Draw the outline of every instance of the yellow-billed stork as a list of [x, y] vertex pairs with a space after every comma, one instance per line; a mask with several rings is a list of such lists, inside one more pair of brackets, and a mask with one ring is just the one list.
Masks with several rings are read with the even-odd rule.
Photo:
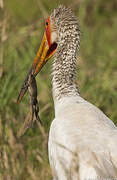
[[19, 103], [24, 94], [27, 89], [27, 80], [31, 72], [36, 76], [40, 70], [50, 57], [54, 54], [54, 59], [52, 71], [52, 88], [55, 111], [55, 119], [53, 120], [50, 128], [48, 145], [49, 153], [49, 159], [53, 175], [54, 180], [92, 180], [108, 178], [117, 178], [117, 128], [114, 124], [103, 112], [93, 105], [82, 98], [79, 93], [75, 82], [76, 76], [76, 71], [77, 51], [80, 45], [80, 32], [78, 23], [76, 18], [70, 9], [61, 5], [56, 8], [46, 21], [45, 24], [45, 31], [43, 39], [40, 47], [36, 57], [24, 83], [21, 90], [20, 94], [18, 98]]

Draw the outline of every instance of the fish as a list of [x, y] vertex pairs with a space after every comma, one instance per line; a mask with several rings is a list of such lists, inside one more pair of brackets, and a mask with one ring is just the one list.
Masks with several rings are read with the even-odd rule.
[[30, 102], [30, 114], [25, 120], [22, 126], [19, 131], [18, 136], [19, 137], [23, 136], [28, 129], [33, 127], [34, 121], [35, 121], [34, 117], [36, 117], [36, 120], [42, 125], [39, 115], [39, 104], [37, 98], [38, 93], [37, 92], [37, 85], [35, 75], [34, 77], [33, 73], [29, 73], [25, 80], [25, 84], [24, 82], [25, 86], [24, 87], [28, 89], [29, 96]]

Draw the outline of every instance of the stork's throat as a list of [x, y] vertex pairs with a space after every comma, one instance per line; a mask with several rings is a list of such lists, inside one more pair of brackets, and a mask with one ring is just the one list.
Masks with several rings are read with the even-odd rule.
[[55, 51], [57, 47], [57, 43], [55, 41], [50, 47], [48, 51], [46, 56], [47, 58], [53, 54], [54, 54]]

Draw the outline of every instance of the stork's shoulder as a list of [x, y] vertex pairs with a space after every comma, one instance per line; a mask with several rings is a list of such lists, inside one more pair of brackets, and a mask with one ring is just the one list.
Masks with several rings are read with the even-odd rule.
[[[117, 129], [113, 122], [98, 108], [94, 105], [88, 102], [81, 97], [79, 96], [75, 96], [77, 97], [69, 97], [63, 98], [60, 102], [55, 105], [55, 115], [56, 119], [62, 120], [63, 118], [63, 121], [67, 120], [67, 121], [72, 119], [71, 123], [73, 123], [73, 121], [78, 122], [79, 126], [81, 125], [82, 123], [83, 125], [85, 124], [89, 125], [90, 124], [93, 128], [93, 125], [103, 126], [103, 128], [107, 126], [109, 126], [111, 128], [116, 128], [117, 131]], [[81, 124], [79, 123], [81, 122]]]
[[65, 100], [61, 102], [55, 107], [56, 109], [55, 118], [51, 125], [50, 131], [53, 137], [58, 141], [60, 141], [59, 140], [63, 142], [65, 141], [68, 146], [72, 144], [76, 147], [77, 146], [91, 146], [89, 147], [96, 151], [99, 149], [99, 147], [106, 148], [112, 148], [116, 150], [117, 148], [117, 140], [116, 142], [117, 136], [117, 128], [111, 120], [99, 109], [97, 107], [86, 101], [83, 98], [79, 97], [74, 97], [71, 99], [63, 99]]
[[58, 105], [56, 113], [56, 117], [52, 124], [51, 129], [53, 133], [53, 137], [55, 137], [57, 141], [59, 140], [63, 142], [68, 142], [65, 144], [69, 146], [69, 147], [73, 145], [75, 149], [77, 146], [78, 148], [84, 146], [84, 148], [88, 147], [94, 151], [98, 151], [98, 150], [102, 151], [107, 148], [108, 150], [113, 152], [113, 154], [117, 154], [116, 152], [117, 148], [117, 128], [111, 120], [99, 109], [97, 107], [86, 101], [82, 98], [78, 97], [67, 100], [65, 100]]

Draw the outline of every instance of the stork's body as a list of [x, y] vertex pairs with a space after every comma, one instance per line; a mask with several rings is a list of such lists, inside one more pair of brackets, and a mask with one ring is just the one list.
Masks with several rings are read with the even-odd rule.
[[[43, 39], [42, 43], [32, 66], [32, 72], [34, 72], [35, 77], [43, 65], [44, 65], [51, 55], [55, 53], [53, 67], [52, 76], [53, 96], [55, 108], [55, 118], [52, 123], [50, 128], [49, 139], [49, 159], [52, 170], [54, 180], [86, 180], [92, 179], [117, 178], [117, 128], [109, 118], [101, 111], [93, 105], [81, 98], [79, 93], [75, 82], [76, 64], [76, 60], [77, 50], [79, 47], [80, 38], [79, 27], [77, 22], [77, 18], [73, 14], [70, 9], [66, 8], [62, 6], [57, 7], [46, 22], [46, 32]], [[23, 92], [26, 90], [24, 85]]]
[[106, 115], [93, 105], [81, 98], [78, 92], [77, 87], [75, 81], [76, 63], [76, 59], [77, 49], [79, 46], [79, 27], [76, 19], [70, 10], [60, 7], [55, 10], [51, 16], [51, 18], [54, 22], [56, 26], [58, 31], [57, 47], [54, 58], [53, 69], [52, 76], [53, 96], [55, 108], [55, 118], [52, 123], [50, 128], [49, 139], [49, 158], [52, 171], [55, 180], [84, 180], [89, 179], [108, 178], [117, 177], [117, 128], [113, 123]]
[[111, 178], [117, 178], [117, 129], [110, 119], [105, 116], [103, 112], [102, 112], [97, 108], [93, 105], [89, 103], [79, 96], [72, 96], [70, 97], [66, 97], [61, 99], [60, 101], [56, 103], [55, 108], [55, 118], [51, 125], [49, 137], [49, 156], [50, 162], [55, 180], [83, 180], [88, 179]]

